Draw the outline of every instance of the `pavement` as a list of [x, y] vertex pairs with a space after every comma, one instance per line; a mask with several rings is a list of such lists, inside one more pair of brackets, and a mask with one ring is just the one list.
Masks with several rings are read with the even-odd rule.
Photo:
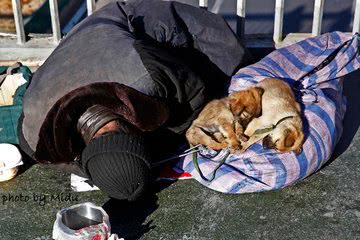
[[[344, 240], [360, 240], [360, 130], [360, 102], [359, 98], [360, 86], [360, 70], [344, 79], [344, 92], [348, 100], [347, 111], [344, 121], [344, 132], [331, 160], [319, 171], [296, 185], [275, 191], [236, 195], [222, 194], [206, 188], [194, 180], [183, 180], [175, 182], [164, 181], [156, 183], [151, 194], [141, 201], [132, 203], [112, 200], [99, 191], [80, 193], [72, 192], [70, 185], [70, 174], [28, 162], [23, 166], [15, 179], [0, 184], [0, 240], [12, 240], [19, 239], [40, 240], [51, 239], [53, 224], [57, 213], [60, 209], [84, 202], [92, 202], [104, 208], [109, 215], [113, 232], [126, 239], [161, 239], [168, 240], [181, 239], [185, 240], [218, 239], [269, 239]], [[259, 49], [254, 54], [260, 58], [267, 50]], [[34, 53], [28, 52], [29, 57]]]
[[83, 202], [92, 202], [104, 208], [110, 216], [112, 231], [127, 239], [240, 239], [327, 239], [360, 239], [360, 133], [359, 129], [360, 121], [359, 101], [360, 83], [360, 70], [344, 79], [344, 92], [348, 100], [348, 107], [344, 122], [344, 132], [331, 161], [319, 171], [296, 185], [276, 191], [236, 195], [222, 194], [206, 188], [194, 180], [183, 180], [175, 182], [162, 181], [156, 184], [151, 194], [144, 200], [132, 203], [112, 200], [99, 191], [80, 193], [73, 192], [70, 187], [70, 174], [27, 162], [15, 179], [0, 184], [0, 240], [29, 239], [51, 239], [52, 228], [58, 210]]

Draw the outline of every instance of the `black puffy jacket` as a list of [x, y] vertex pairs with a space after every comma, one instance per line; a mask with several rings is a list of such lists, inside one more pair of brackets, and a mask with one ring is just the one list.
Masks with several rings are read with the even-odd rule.
[[222, 17], [198, 8], [176, 2], [168, 2], [156, 0], [136, 0], [124, 2], [113, 2], [98, 10], [79, 24], [69, 33], [35, 74], [24, 98], [24, 110], [19, 136], [22, 147], [39, 162], [71, 162], [82, 150], [81, 139], [76, 131], [76, 123], [80, 115], [92, 104], [103, 104], [109, 106], [143, 131], [151, 131], [162, 126], [179, 133], [183, 132], [208, 100], [224, 92], [226, 82], [238, 67], [245, 65], [249, 59], [247, 53]]

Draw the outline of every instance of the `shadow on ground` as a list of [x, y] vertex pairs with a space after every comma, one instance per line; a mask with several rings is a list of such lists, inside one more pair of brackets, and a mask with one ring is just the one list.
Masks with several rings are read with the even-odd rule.
[[23, 165], [20, 166], [18, 171], [17, 175], [21, 175], [22, 174], [29, 169], [34, 165], [36, 164], [36, 162], [25, 154], [17, 144], [17, 147], [21, 153], [22, 157]]
[[141, 238], [143, 235], [156, 227], [155, 225], [152, 225], [152, 221], [145, 222], [148, 216], [149, 216], [160, 206], [157, 204], [158, 198], [156, 194], [165, 188], [171, 185], [172, 182], [168, 181], [160, 181], [155, 183], [153, 188], [151, 192], [146, 196], [143, 199], [133, 202], [122, 200], [111, 199], [102, 206], [108, 214], [110, 218], [111, 230], [112, 233], [115, 233], [124, 238], [128, 240]]
[[359, 96], [360, 90], [360, 70], [358, 70], [348, 75], [344, 79], [344, 85], [343, 92], [347, 99], [347, 108], [343, 123], [343, 131], [342, 136], [339, 141], [336, 147], [332, 157], [323, 167], [325, 167], [328, 165], [346, 151], [352, 142], [354, 137], [358, 130], [360, 125], [360, 100]]

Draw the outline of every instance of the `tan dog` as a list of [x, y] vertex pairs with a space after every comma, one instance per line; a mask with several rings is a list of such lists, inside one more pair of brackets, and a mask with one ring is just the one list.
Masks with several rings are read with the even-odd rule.
[[264, 91], [260, 88], [251, 88], [251, 89], [234, 93], [225, 98], [211, 101], [206, 105], [199, 115], [197, 119], [195, 119], [186, 133], [186, 137], [189, 143], [193, 145], [202, 144], [207, 146], [215, 150], [229, 148], [233, 151], [241, 148], [240, 144], [240, 140], [246, 140], [244, 134], [244, 127], [250, 122], [252, 118], [257, 117], [261, 114], [261, 96]]
[[244, 133], [251, 138], [247, 141], [242, 143], [242, 151], [244, 151], [251, 145], [264, 137], [263, 144], [264, 148], [270, 149], [274, 149], [280, 152], [284, 152], [293, 151], [297, 154], [301, 154], [304, 136], [302, 129], [301, 110], [300, 105], [296, 102], [294, 94], [292, 90], [288, 84], [278, 79], [271, 78], [267, 78], [255, 86], [265, 89], [262, 98], [262, 115], [258, 118], [252, 120], [247, 127]]

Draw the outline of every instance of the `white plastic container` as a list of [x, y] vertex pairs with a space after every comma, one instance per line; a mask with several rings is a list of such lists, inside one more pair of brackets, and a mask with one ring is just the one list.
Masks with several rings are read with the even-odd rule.
[[12, 179], [16, 175], [18, 170], [18, 166], [23, 165], [21, 153], [17, 148], [17, 147], [11, 144], [4, 143], [0, 143], [0, 182], [6, 181]]

